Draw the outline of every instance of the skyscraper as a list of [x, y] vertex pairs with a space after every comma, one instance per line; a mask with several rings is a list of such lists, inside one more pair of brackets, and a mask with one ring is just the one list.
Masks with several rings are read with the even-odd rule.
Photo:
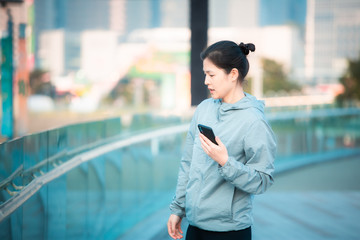
[[251, 28], [259, 26], [258, 17], [259, 19], [259, 4], [260, 0], [250, 0], [252, 1], [244, 0], [209, 0], [209, 21], [210, 27], [240, 27]]
[[250, 1], [244, 0], [209, 0], [210, 8], [210, 27], [252, 27], [295, 24], [302, 27], [305, 25], [306, 11], [306, 0], [254, 0]]
[[259, 13], [259, 25], [262, 26], [277, 25], [294, 24], [302, 27], [305, 26], [306, 12], [306, 0], [258, 0], [260, 1], [259, 6], [260, 6]]
[[160, 3], [160, 26], [163, 27], [167, 28], [182, 27], [189, 27], [189, 14], [190, 12], [189, 1], [179, 0], [161, 0]]
[[305, 60], [306, 74], [308, 80], [317, 83], [336, 83], [343, 72], [347, 68], [347, 63], [346, 59], [354, 59], [359, 57], [360, 51], [360, 1], [356, 0], [308, 0], [308, 12], [306, 24], [306, 56]]
[[[62, 42], [65, 46], [58, 46], [64, 49], [64, 71], [71, 71], [79, 68], [80, 48], [81, 48], [79, 38], [81, 31], [94, 30], [108, 30], [115, 31], [119, 33], [123, 33], [125, 29], [125, 1], [111, 0], [103, 0], [99, 1], [95, 0], [79, 0], [75, 1], [69, 0], [34, 0], [35, 12], [35, 24], [36, 48], [35, 52], [36, 58], [36, 63], [37, 67], [42, 67], [46, 66], [41, 61], [41, 57], [39, 57], [40, 43], [40, 36], [47, 31], [61, 30], [63, 35], [59, 38], [58, 43]], [[59, 36], [56, 34], [51, 37]]]

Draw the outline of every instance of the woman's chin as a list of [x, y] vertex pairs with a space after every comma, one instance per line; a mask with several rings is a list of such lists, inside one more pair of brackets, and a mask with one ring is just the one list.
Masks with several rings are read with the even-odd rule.
[[210, 91], [210, 94], [211, 98], [216, 99], [220, 99], [221, 97], [214, 91]]
[[216, 95], [212, 95], [210, 96], [214, 99], [220, 99], [220, 97]]

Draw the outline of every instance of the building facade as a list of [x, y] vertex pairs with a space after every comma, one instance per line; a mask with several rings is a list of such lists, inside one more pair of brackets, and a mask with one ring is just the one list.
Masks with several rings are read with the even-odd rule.
[[306, 55], [305, 59], [306, 75], [308, 81], [314, 83], [336, 83], [347, 67], [347, 59], [357, 59], [360, 55], [360, 1], [356, 0], [308, 0], [308, 11], [306, 23]]

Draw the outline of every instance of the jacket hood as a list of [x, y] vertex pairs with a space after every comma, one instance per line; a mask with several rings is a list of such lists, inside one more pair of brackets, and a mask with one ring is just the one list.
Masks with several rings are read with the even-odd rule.
[[243, 110], [251, 108], [254, 108], [258, 110], [262, 113], [264, 112], [264, 105], [265, 107], [264, 101], [260, 100], [259, 100], [254, 96], [250, 95], [252, 94], [245, 93], [245, 97], [242, 98], [242, 99], [235, 103], [231, 104], [222, 102], [222, 100], [215, 100], [218, 101], [220, 105], [218, 115], [218, 116], [220, 120], [222, 116], [228, 115], [231, 111], [238, 110]]

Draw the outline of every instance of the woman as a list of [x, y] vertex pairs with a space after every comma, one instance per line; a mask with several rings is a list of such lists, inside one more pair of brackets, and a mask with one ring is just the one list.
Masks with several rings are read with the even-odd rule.
[[[237, 239], [251, 239], [252, 211], [252, 195], [265, 192], [273, 183], [272, 175], [274, 170], [273, 164], [276, 150], [276, 143], [274, 135], [264, 116], [264, 103], [243, 91], [244, 79], [249, 69], [249, 64], [246, 56], [256, 48], [253, 44], [237, 44], [230, 41], [220, 41], [207, 48], [201, 55], [205, 77], [205, 84], [208, 88], [212, 98], [203, 101], [197, 108], [193, 117], [186, 139], [185, 147], [180, 166], [176, 194], [170, 206], [172, 213], [168, 221], [168, 233], [174, 239], [182, 239], [181, 220], [185, 215], [190, 224], [186, 235], [186, 240]], [[212, 128], [216, 136], [216, 145], [199, 132], [197, 124], [207, 125]]]

